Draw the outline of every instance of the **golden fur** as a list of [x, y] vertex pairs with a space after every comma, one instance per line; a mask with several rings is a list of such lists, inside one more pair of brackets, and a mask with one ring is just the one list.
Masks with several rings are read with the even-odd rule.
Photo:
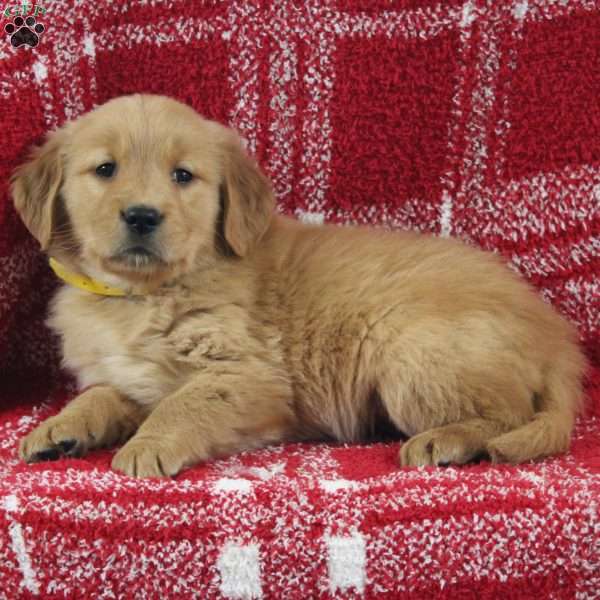
[[[413, 234], [353, 228], [306, 226], [273, 213], [274, 202], [269, 182], [245, 153], [233, 131], [199, 117], [192, 109], [164, 97], [136, 95], [113, 100], [56, 132], [13, 177], [13, 195], [18, 212], [44, 249], [71, 269], [131, 292], [127, 298], [103, 297], [63, 285], [52, 302], [49, 324], [62, 336], [65, 366], [76, 373], [82, 386], [91, 388], [23, 439], [20, 452], [26, 461], [54, 458], [131, 438], [114, 456], [113, 467], [131, 476], [165, 476], [212, 457], [280, 441], [314, 439], [361, 440], [387, 422], [411, 438], [400, 448], [401, 465], [461, 464], [485, 454], [495, 461], [519, 462], [566, 450], [580, 399], [583, 361], [573, 328], [495, 256], [454, 241]], [[161, 210], [165, 218], [151, 239], [153, 258], [119, 256], [128, 238], [118, 214], [129, 206], [141, 202]], [[98, 177], [95, 167], [109, 160], [118, 163], [116, 175], [109, 180]], [[194, 181], [180, 186], [169, 175], [177, 167], [194, 173]]]

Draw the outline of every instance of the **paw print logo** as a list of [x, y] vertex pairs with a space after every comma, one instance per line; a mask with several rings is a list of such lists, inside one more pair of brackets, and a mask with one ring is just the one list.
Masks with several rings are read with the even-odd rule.
[[27, 45], [33, 48], [37, 46], [39, 42], [39, 36], [44, 32], [45, 28], [41, 23], [36, 23], [36, 19], [32, 16], [25, 18], [18, 16], [13, 21], [13, 23], [8, 23], [4, 29], [7, 34], [11, 35], [10, 41], [12, 46], [16, 48]]

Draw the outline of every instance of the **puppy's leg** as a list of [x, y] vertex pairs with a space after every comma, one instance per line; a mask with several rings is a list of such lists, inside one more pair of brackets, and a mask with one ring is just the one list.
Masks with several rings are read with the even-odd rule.
[[[534, 414], [528, 391], [517, 381], [504, 381], [500, 383], [488, 379], [486, 391], [480, 384], [473, 385], [468, 377], [446, 378], [432, 369], [428, 371], [429, 377], [415, 377], [406, 385], [396, 378], [387, 378], [387, 384], [380, 385], [381, 397], [390, 419], [401, 431], [412, 437], [400, 447], [399, 462], [404, 466], [415, 466], [463, 464], [482, 456], [488, 456], [487, 445], [490, 440], [524, 424]], [[390, 385], [390, 381], [396, 382], [394, 388]]]
[[117, 444], [131, 436], [146, 416], [147, 412], [132, 401], [125, 398], [110, 386], [96, 386], [87, 390], [68, 404], [59, 414], [46, 420], [23, 439], [20, 444], [20, 455], [27, 463], [58, 459], [61, 455], [74, 456], [84, 456], [90, 449]]
[[291, 405], [289, 387], [276, 379], [260, 381], [257, 377], [261, 369], [259, 365], [252, 373], [213, 376], [201, 375], [173, 394], [163, 399], [134, 436], [115, 456], [112, 463], [113, 468], [130, 476], [145, 477], [173, 476], [185, 467], [213, 457], [285, 440], [296, 420]]
[[520, 358], [500, 348], [491, 356], [479, 355], [469, 356], [467, 347], [458, 352], [452, 345], [456, 337], [451, 330], [443, 329], [430, 331], [424, 330], [420, 338], [411, 339], [409, 343], [388, 344], [373, 362], [377, 380], [377, 391], [391, 421], [403, 432], [411, 437], [401, 448], [399, 459], [402, 465], [420, 466], [427, 465], [464, 464], [481, 455], [487, 455], [487, 442], [528, 422], [533, 416], [534, 369], [527, 369]]
[[506, 426], [499, 422], [480, 418], [472, 418], [459, 423], [451, 424], [431, 429], [412, 437], [402, 445], [399, 455], [400, 465], [405, 466], [424, 466], [431, 465], [444, 466], [450, 464], [463, 464], [485, 454], [487, 442], [499, 434], [507, 431]]

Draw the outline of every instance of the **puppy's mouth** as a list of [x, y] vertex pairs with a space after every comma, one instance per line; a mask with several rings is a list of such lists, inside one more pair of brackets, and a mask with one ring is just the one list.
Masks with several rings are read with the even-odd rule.
[[151, 268], [158, 268], [167, 264], [157, 250], [141, 245], [133, 245], [119, 251], [111, 257], [111, 262], [115, 263], [122, 267], [137, 270], [145, 270]]

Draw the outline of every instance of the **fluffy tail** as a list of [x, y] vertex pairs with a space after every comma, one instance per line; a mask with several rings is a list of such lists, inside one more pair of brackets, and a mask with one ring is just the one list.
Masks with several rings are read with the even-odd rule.
[[487, 444], [488, 453], [494, 462], [518, 463], [566, 451], [569, 447], [571, 435], [576, 415], [582, 404], [582, 376], [585, 369], [585, 360], [579, 350], [575, 348], [570, 357], [562, 357], [560, 367], [548, 375], [545, 386], [541, 394], [538, 410], [532, 421], [523, 426], [490, 440]]

